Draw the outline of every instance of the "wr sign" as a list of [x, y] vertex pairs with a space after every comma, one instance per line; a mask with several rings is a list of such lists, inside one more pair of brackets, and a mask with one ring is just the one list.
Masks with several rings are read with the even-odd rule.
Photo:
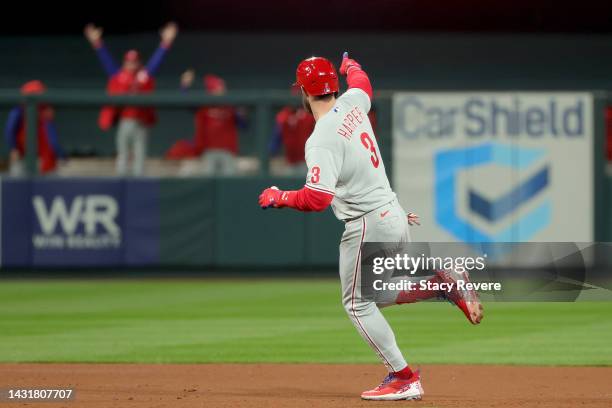
[[98, 195], [76, 196], [70, 200], [60, 196], [56, 196], [49, 202], [42, 196], [38, 195], [33, 197], [33, 207], [40, 229], [40, 233], [35, 233], [33, 237], [33, 245], [39, 249], [61, 249], [65, 248], [72, 249], [96, 249], [115, 248], [121, 245], [121, 230], [118, 224], [119, 207], [116, 199], [108, 195]]

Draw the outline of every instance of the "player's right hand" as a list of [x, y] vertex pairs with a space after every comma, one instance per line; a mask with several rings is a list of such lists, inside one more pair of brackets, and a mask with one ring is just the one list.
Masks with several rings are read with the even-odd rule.
[[90, 23], [85, 26], [84, 30], [84, 34], [86, 38], [91, 44], [95, 46], [99, 45], [99, 44], [102, 39], [103, 29], [100, 27], [95, 26], [93, 23]]
[[259, 204], [262, 209], [266, 209], [271, 207], [278, 208], [281, 199], [282, 191], [275, 186], [271, 187], [266, 189], [260, 194], [259, 199]]
[[346, 50], [343, 54], [342, 62], [339, 71], [341, 75], [346, 75], [349, 71], [349, 69], [354, 67], [358, 69], [361, 69], [361, 65], [354, 60], [349, 58], [348, 56], [348, 52]]

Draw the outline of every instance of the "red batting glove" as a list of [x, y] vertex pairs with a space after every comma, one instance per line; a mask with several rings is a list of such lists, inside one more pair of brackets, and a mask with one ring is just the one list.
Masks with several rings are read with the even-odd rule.
[[281, 197], [283, 192], [275, 186], [266, 189], [260, 194], [259, 199], [259, 204], [262, 209], [266, 209], [270, 207], [279, 208], [281, 203]]
[[361, 69], [361, 65], [359, 63], [352, 59], [348, 58], [348, 52], [345, 51], [343, 54], [343, 57], [341, 65], [339, 71], [341, 75], [347, 75], [350, 69], [354, 67], [354, 68]]

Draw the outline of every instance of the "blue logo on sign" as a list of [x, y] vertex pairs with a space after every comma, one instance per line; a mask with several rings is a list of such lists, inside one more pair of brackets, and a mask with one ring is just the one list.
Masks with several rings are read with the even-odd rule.
[[[461, 217], [458, 212], [457, 176], [461, 171], [489, 164], [493, 164], [519, 171], [532, 168], [545, 154], [544, 149], [518, 147], [492, 142], [463, 148], [441, 150], [435, 156], [435, 192], [436, 220], [445, 229], [458, 239], [465, 242], [518, 242], [527, 241], [550, 223], [552, 208], [550, 199], [545, 200], [499, 232], [492, 234], [486, 232]], [[518, 211], [526, 204], [545, 190], [549, 181], [549, 168], [546, 164], [527, 179], [516, 185], [496, 199], [487, 198], [472, 189], [467, 190], [468, 210], [478, 215], [484, 222], [493, 227]]]

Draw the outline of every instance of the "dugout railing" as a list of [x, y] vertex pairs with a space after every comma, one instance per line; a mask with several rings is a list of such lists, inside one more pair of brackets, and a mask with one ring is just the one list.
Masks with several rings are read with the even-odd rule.
[[[9, 105], [24, 104], [26, 120], [26, 146], [36, 146], [38, 113], [36, 106], [42, 103], [48, 103], [59, 109], [63, 107], [85, 107], [94, 108], [106, 105], [119, 106], [137, 106], [173, 109], [185, 109], [206, 106], [235, 105], [252, 109], [253, 113], [252, 123], [256, 137], [256, 155], [260, 161], [260, 175], [269, 176], [269, 158], [268, 143], [274, 124], [274, 115], [277, 109], [283, 106], [301, 104], [299, 98], [290, 95], [285, 91], [264, 90], [260, 91], [235, 91], [224, 95], [216, 96], [175, 91], [159, 91], [149, 95], [132, 95], [110, 96], [100, 91], [88, 90], [67, 90], [52, 90], [42, 95], [29, 95], [25, 96], [13, 91], [0, 91], [0, 105]], [[380, 140], [382, 157], [390, 166], [391, 156], [391, 92], [383, 91], [376, 93], [375, 105], [377, 109], [377, 136]], [[37, 170], [35, 149], [27, 148], [25, 161], [28, 174], [36, 176]]]

